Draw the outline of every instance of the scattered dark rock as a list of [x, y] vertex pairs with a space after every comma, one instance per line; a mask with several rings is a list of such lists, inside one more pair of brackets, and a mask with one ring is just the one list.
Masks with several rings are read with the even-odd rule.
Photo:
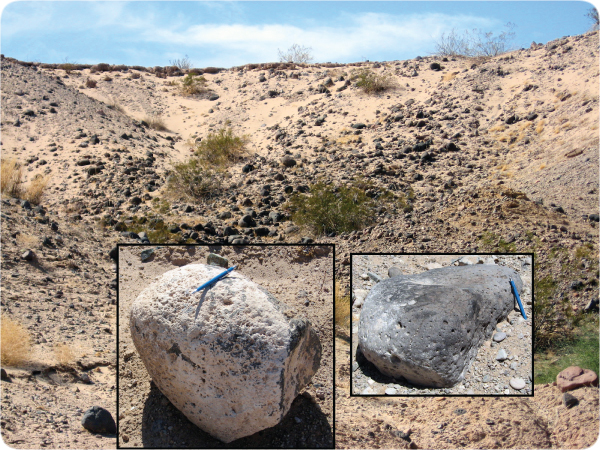
[[579, 402], [577, 398], [568, 392], [563, 393], [563, 403], [567, 408], [571, 408], [579, 404]]
[[26, 261], [34, 261], [36, 258], [36, 256], [34, 252], [30, 250], [26, 250], [21, 256], [22, 259]]
[[85, 412], [81, 422], [82, 426], [93, 433], [108, 434], [116, 434], [116, 424], [110, 412], [103, 408], [98, 406], [93, 406]]

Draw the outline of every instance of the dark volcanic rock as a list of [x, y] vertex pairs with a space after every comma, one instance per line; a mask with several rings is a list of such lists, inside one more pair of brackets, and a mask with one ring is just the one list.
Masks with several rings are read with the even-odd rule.
[[514, 299], [509, 281], [511, 277], [518, 289], [522, 291], [522, 281], [516, 272], [505, 267], [492, 265], [459, 266], [431, 270], [417, 275], [396, 276], [378, 283], [370, 292], [363, 305], [359, 326], [359, 346], [363, 355], [377, 367], [383, 374], [397, 378], [403, 378], [414, 384], [433, 387], [450, 387], [462, 380], [482, 343], [491, 336], [497, 323], [506, 317], [514, 307]]
[[103, 408], [98, 406], [93, 406], [85, 412], [81, 422], [82, 426], [92, 432], [101, 434], [105, 433], [112, 434], [116, 433], [116, 424], [110, 412]]

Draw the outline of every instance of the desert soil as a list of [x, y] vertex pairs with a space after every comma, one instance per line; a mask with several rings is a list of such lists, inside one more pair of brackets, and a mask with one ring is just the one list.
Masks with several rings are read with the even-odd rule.
[[[142, 263], [141, 252], [154, 246], [119, 247], [119, 445], [123, 447], [188, 448], [327, 448], [333, 445], [333, 246], [169, 246], [156, 248], [152, 258]], [[205, 263], [208, 253], [215, 253], [229, 259], [230, 266], [238, 265], [238, 271], [265, 288], [279, 300], [290, 307], [298, 314], [307, 317], [318, 333], [322, 346], [321, 366], [310, 383], [295, 400], [289, 413], [279, 425], [237, 440], [226, 445], [201, 430], [186, 419], [153, 384], [134, 346], [129, 329], [129, 311], [134, 300], [153, 281], [165, 272], [187, 264]]]
[[[596, 314], [588, 304], [598, 299], [599, 127], [598, 115], [599, 57], [598, 32], [562, 38], [485, 60], [428, 56], [401, 61], [301, 65], [258, 64], [204, 73], [212, 96], [182, 97], [177, 89], [182, 74], [163, 75], [151, 68], [109, 67], [109, 71], [74, 70], [69, 73], [53, 65], [2, 59], [1, 158], [14, 158], [23, 165], [25, 186], [37, 175], [49, 176], [49, 185], [39, 207], [5, 196], [1, 202], [2, 315], [21, 321], [33, 339], [33, 354], [29, 364], [5, 367], [11, 381], [2, 381], [2, 438], [12, 447], [115, 448], [116, 436], [93, 435], [80, 426], [83, 411], [94, 405], [105, 407], [117, 419], [116, 265], [109, 255], [117, 243], [140, 243], [140, 230], [158, 236], [157, 227], [163, 220], [169, 230], [160, 242], [224, 245], [235, 235], [250, 243], [300, 243], [303, 238], [336, 246], [335, 279], [350, 296], [351, 253], [535, 253], [534, 281], [553, 281], [551, 300], [560, 318], [572, 314]], [[406, 446], [408, 429], [413, 445], [435, 448], [587, 447], [598, 437], [598, 391], [590, 388], [575, 390], [581, 404], [566, 410], [555, 387], [536, 384], [534, 398], [350, 398], [351, 330], [338, 329], [335, 344], [335, 446], [364, 448]], [[380, 203], [364, 229], [322, 237], [295, 224], [286, 205], [291, 193], [303, 191], [318, 181], [340, 186], [361, 176], [368, 195]], [[248, 137], [248, 155], [229, 169], [221, 195], [209, 201], [178, 200], [166, 195], [165, 184], [172, 163], [188, 159], [192, 144], [225, 127]], [[160, 423], [141, 430], [160, 435], [161, 446], [180, 440], [168, 427], [179, 427], [177, 416], [143, 377], [140, 366], [138, 385], [129, 389], [140, 394], [132, 407], [161, 405]], [[395, 89], [367, 96], [349, 81], [355, 69], [368, 69], [395, 81]], [[315, 418], [281, 424], [290, 440], [275, 445], [298, 445]], [[128, 412], [121, 426], [128, 426], [130, 442], [143, 444], [138, 429], [143, 412]], [[74, 355], [60, 364], [52, 349], [66, 342]], [[168, 131], [155, 131], [142, 120], [160, 114]], [[294, 412], [314, 408], [312, 397], [299, 396]], [[255, 212], [256, 226], [239, 226], [241, 217]], [[390, 192], [408, 204], [385, 202]], [[501, 372], [489, 388], [506, 383]], [[31, 261], [22, 257], [28, 249], [36, 255]], [[283, 166], [283, 157], [291, 158], [296, 165]], [[85, 87], [88, 77], [97, 87]], [[431, 141], [428, 149], [416, 145]]]

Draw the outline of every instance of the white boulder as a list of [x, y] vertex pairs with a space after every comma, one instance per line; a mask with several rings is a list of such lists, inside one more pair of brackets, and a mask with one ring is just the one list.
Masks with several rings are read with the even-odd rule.
[[[130, 317], [130, 328], [134, 344], [152, 379], [161, 392], [191, 421], [206, 432], [226, 443], [273, 426], [280, 422], [289, 410], [294, 399], [319, 368], [321, 353], [321, 345], [316, 332], [305, 318], [290, 317], [289, 309], [263, 288], [235, 271], [219, 281], [205, 294], [192, 293], [197, 287], [222, 272], [223, 268], [198, 264], [191, 264], [165, 273], [141, 293], [132, 306]], [[202, 302], [196, 319], [196, 308]]]

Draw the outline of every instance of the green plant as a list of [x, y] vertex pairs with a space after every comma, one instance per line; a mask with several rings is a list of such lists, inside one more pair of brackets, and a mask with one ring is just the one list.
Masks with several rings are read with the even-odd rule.
[[514, 243], [509, 243], [494, 233], [488, 231], [484, 231], [479, 239], [484, 247], [490, 250], [495, 250], [499, 253], [512, 253], [516, 252], [516, 247]]
[[26, 328], [19, 322], [8, 317], [3, 313], [0, 330], [1, 356], [1, 361], [2, 365], [17, 366], [22, 364], [28, 361], [32, 351], [32, 347], [30, 334]]
[[288, 206], [292, 213], [292, 220], [299, 225], [308, 226], [316, 235], [345, 232], [362, 229], [371, 222], [374, 215], [372, 203], [363, 190], [353, 186], [342, 186], [336, 187], [320, 181], [310, 187], [310, 195], [296, 193], [289, 199]]
[[575, 330], [572, 337], [568, 339], [558, 337], [554, 340], [551, 348], [544, 354], [538, 354], [535, 358], [535, 375], [534, 382], [537, 384], [553, 382], [560, 371], [567, 367], [574, 365], [584, 368], [594, 370], [597, 374], [599, 370], [599, 351], [600, 345], [598, 331], [598, 315], [587, 317], [585, 321]]
[[211, 198], [217, 196], [221, 190], [222, 176], [220, 172], [213, 168], [208, 168], [198, 157], [194, 157], [184, 162], [174, 164], [172, 170], [167, 178], [167, 192], [170, 197], [197, 200]]
[[353, 77], [356, 81], [355, 86], [367, 94], [375, 94], [394, 88], [395, 84], [391, 73], [383, 74], [378, 74], [367, 68], [363, 68], [355, 72]]
[[449, 34], [443, 33], [439, 40], [435, 44], [436, 49], [435, 54], [439, 56], [450, 57], [493, 57], [510, 51], [511, 47], [511, 43], [515, 36], [513, 30], [515, 25], [508, 22], [505, 26], [506, 30], [496, 36], [491, 32], [483, 32], [477, 29], [471, 31], [465, 30], [462, 34], [458, 34], [454, 28]]
[[305, 63], [309, 63], [313, 58], [311, 53], [312, 49], [308, 47], [304, 47], [297, 44], [293, 44], [286, 52], [282, 52], [282, 51], [278, 49], [279, 61], [283, 63], [295, 63], [300, 64]]
[[154, 210], [161, 214], [166, 214], [170, 209], [170, 203], [163, 199], [158, 197], [154, 197], [152, 200], [152, 206]]
[[188, 73], [182, 80], [179, 86], [180, 93], [184, 96], [191, 96], [204, 93], [208, 91], [206, 87], [207, 81], [203, 76], [195, 76], [191, 73]]
[[200, 159], [205, 164], [210, 166], [223, 167], [242, 158], [246, 152], [246, 146], [249, 139], [245, 136], [238, 136], [234, 135], [232, 129], [226, 129], [224, 128], [215, 133], [211, 133], [198, 144], [196, 145], [194, 153], [196, 157]]

